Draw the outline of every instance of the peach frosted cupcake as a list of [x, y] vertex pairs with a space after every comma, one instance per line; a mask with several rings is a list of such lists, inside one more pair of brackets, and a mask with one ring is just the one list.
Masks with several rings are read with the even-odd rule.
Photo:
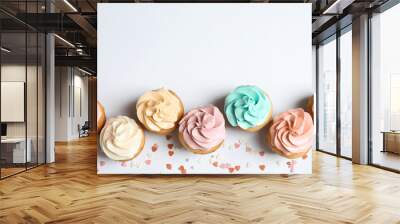
[[310, 114], [306, 112], [301, 108], [296, 108], [280, 114], [273, 119], [272, 125], [267, 133], [267, 141], [271, 147], [273, 151], [287, 158], [291, 159], [295, 159], [303, 156], [312, 148], [314, 139], [314, 130], [313, 121]]

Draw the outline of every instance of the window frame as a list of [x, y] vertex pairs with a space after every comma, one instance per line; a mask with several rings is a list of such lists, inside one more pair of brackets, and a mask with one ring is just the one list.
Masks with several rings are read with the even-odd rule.
[[342, 155], [341, 144], [341, 95], [341, 66], [340, 59], [341, 61], [340, 48], [341, 36], [348, 32], [352, 32], [352, 23], [349, 24], [342, 28], [338, 30], [333, 34], [322, 40], [316, 44], [316, 114], [319, 114], [319, 98], [320, 94], [319, 89], [320, 74], [319, 69], [320, 62], [319, 61], [320, 58], [318, 50], [321, 44], [326, 44], [332, 41], [336, 41], [336, 152], [334, 153], [324, 150], [319, 147], [319, 120], [316, 116], [316, 150], [324, 153], [346, 159], [347, 160], [352, 160], [352, 158]]

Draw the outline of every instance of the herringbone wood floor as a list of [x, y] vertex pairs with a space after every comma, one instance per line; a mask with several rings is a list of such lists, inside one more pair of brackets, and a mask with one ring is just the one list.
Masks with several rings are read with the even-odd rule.
[[400, 175], [366, 166], [352, 165], [349, 161], [316, 152], [314, 159], [314, 174], [309, 176], [305, 175], [283, 176], [274, 175], [262, 176], [96, 176], [96, 147], [94, 137], [80, 141], [57, 145], [57, 163], [40, 167], [10, 178], [0, 181], [0, 223], [173, 223], [323, 223], [400, 223]]

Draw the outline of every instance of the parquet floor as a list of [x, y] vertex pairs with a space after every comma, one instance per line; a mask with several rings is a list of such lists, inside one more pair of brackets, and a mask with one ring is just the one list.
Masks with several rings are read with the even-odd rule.
[[314, 175], [281, 176], [277, 175], [259, 176], [96, 176], [96, 147], [94, 138], [86, 138], [85, 140], [57, 145], [57, 163], [40, 167], [7, 179], [0, 181], [0, 223], [175, 223], [320, 223], [370, 223], [377, 224], [400, 223], [400, 175], [367, 166], [352, 165], [349, 161], [316, 152], [314, 159]]

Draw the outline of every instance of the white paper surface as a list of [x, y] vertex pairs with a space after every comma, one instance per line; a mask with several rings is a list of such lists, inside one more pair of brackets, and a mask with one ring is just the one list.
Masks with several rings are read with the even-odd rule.
[[[202, 105], [213, 104], [222, 110], [225, 96], [237, 86], [247, 84], [256, 85], [265, 90], [273, 101], [274, 115], [289, 109], [305, 105], [305, 99], [313, 94], [311, 62], [311, 4], [144, 4], [107, 4], [98, 4], [98, 99], [105, 107], [107, 116], [127, 115], [137, 120], [135, 108], [137, 99], [146, 91], [163, 87], [173, 90], [182, 99], [186, 111]], [[146, 142], [144, 150], [136, 159], [128, 162], [113, 162], [98, 149], [98, 174], [105, 174], [232, 174], [311, 173], [311, 152], [306, 159], [289, 160], [272, 152], [265, 143], [266, 128], [257, 133], [249, 133], [230, 127], [227, 121], [227, 137], [222, 148], [209, 155], [195, 155], [183, 149], [177, 141], [176, 133], [169, 139], [146, 132]]]

